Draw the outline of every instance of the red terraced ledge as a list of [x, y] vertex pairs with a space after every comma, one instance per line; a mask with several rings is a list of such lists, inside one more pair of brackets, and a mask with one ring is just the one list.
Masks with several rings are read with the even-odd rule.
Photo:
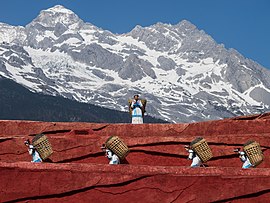
[[[264, 114], [214, 121], [185, 124], [145, 124], [141, 125], [121, 124], [31, 122], [27, 121], [0, 121], [0, 202], [121, 202], [267, 202], [270, 198], [270, 172], [269, 167], [270, 127], [269, 114]], [[210, 167], [193, 169], [189, 168], [190, 163], [187, 159], [187, 154], [183, 146], [198, 136], [202, 136], [206, 139], [213, 152], [214, 158], [206, 164]], [[45, 132], [53, 147], [54, 154], [50, 157], [53, 163], [29, 163], [31, 159], [23, 142], [27, 138], [33, 139], [34, 134]], [[237, 155], [233, 152], [234, 148], [240, 147], [249, 139], [255, 140], [261, 144], [266, 160], [256, 168], [245, 170], [241, 169], [241, 163]], [[129, 147], [131, 151], [122, 165], [109, 165], [100, 148], [110, 135], [117, 135], [122, 138]]]

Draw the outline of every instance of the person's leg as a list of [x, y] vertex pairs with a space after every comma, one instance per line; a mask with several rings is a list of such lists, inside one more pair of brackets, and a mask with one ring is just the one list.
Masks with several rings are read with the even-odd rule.
[[243, 165], [242, 168], [245, 169], [253, 167], [252, 166], [252, 164], [247, 164], [249, 165]]

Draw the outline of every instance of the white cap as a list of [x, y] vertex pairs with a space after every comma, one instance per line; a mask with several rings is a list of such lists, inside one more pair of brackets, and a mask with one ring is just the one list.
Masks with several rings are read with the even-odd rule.
[[241, 152], [238, 154], [242, 155], [245, 155], [245, 152]]

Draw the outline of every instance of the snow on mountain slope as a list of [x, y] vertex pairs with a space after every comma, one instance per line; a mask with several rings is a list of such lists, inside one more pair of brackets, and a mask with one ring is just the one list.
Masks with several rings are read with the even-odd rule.
[[25, 28], [20, 26], [11, 26], [9, 25], [4, 23], [0, 23], [0, 42], [14, 43], [21, 44], [26, 38]]
[[255, 62], [245, 58], [234, 49], [227, 50], [223, 45], [217, 44], [211, 37], [186, 20], [182, 21], [175, 25], [159, 23], [145, 28], [137, 26], [129, 33], [118, 35], [84, 22], [75, 14], [61, 5], [41, 11], [40, 15], [25, 27], [16, 27], [0, 23], [0, 75], [10, 78], [24, 85], [33, 91], [54, 95], [61, 95], [65, 97], [127, 112], [127, 99], [137, 92], [148, 100], [147, 109], [148, 114], [173, 122], [188, 122], [222, 118], [245, 114], [257, 113], [269, 110], [270, 100], [270, 72]]

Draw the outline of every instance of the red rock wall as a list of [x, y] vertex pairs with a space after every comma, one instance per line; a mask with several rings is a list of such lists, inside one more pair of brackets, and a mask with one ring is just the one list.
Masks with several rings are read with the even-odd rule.
[[1, 201], [25, 202], [27, 201], [36, 202], [154, 202], [213, 202], [217, 201], [240, 202], [267, 202], [270, 197], [269, 193], [270, 183], [270, 173], [268, 169], [256, 169], [246, 170], [227, 168], [211, 168], [191, 169], [183, 167], [161, 166], [122, 165], [86, 164], [42, 164], [20, 163], [0, 163], [0, 168], [1, 172], [0, 181]]
[[[25, 201], [30, 200], [47, 201], [74, 202], [74, 198], [84, 202], [144, 202], [201, 202], [218, 201], [222, 200], [231, 201], [263, 201], [270, 197], [269, 178], [270, 131], [268, 115], [263, 116], [241, 117], [231, 119], [188, 124], [146, 124], [140, 125], [120, 124], [68, 123], [32, 122], [24, 121], [0, 121], [0, 193], [1, 201]], [[32, 139], [34, 135], [42, 132], [46, 133], [53, 147], [54, 153], [50, 158], [55, 163], [51, 164], [45, 163], [39, 164], [25, 163], [31, 160], [23, 141], [28, 138]], [[182, 145], [189, 144], [196, 136], [202, 136], [207, 140], [213, 152], [214, 158], [207, 162], [208, 168], [189, 169], [190, 162], [187, 158], [187, 154]], [[258, 141], [262, 146], [266, 160], [255, 169], [245, 170], [240, 169], [242, 164], [232, 149], [242, 146], [249, 138]], [[117, 135], [123, 139], [129, 147], [131, 152], [123, 163], [129, 165], [107, 166], [108, 161], [100, 149], [101, 144], [111, 135]], [[26, 183], [31, 185], [28, 189], [24, 186]]]
[[[208, 142], [213, 152], [214, 158], [208, 162], [209, 166], [225, 166], [229, 167], [233, 166], [240, 167], [241, 165], [237, 155], [233, 152], [233, 148], [240, 147], [249, 139], [254, 139], [260, 143], [264, 151], [265, 156], [269, 158], [270, 135], [269, 120], [224, 120], [222, 121], [216, 121], [188, 124], [147, 124], [141, 125], [119, 124], [102, 124], [80, 123], [49, 123], [5, 121], [0, 122], [0, 126], [5, 126], [0, 128], [0, 145], [1, 149], [0, 156], [0, 161], [12, 162], [21, 161], [29, 161], [30, 157], [23, 142], [27, 138], [32, 139], [35, 133], [45, 132], [49, 138], [54, 150], [54, 153], [51, 158], [53, 162], [69, 163], [73, 162], [80, 163], [108, 163], [100, 149], [101, 144], [105, 142], [110, 135], [118, 135], [125, 141], [132, 151], [127, 158], [128, 163], [132, 164], [157, 165], [170, 165], [187, 166], [191, 163], [187, 159], [187, 153], [182, 146], [191, 142], [196, 136], [203, 136]], [[265, 161], [258, 167], [269, 167], [269, 162]]]

